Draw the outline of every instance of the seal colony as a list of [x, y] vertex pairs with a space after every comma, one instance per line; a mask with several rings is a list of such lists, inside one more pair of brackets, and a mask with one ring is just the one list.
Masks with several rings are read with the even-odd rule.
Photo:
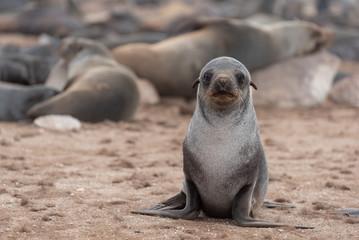
[[88, 39], [76, 38], [68, 38], [63, 40], [59, 48], [59, 52], [63, 62], [61, 62], [58, 71], [53, 75], [60, 75], [60, 77], [54, 76], [54, 80], [50, 78], [46, 84], [58, 89], [62, 88], [64, 84], [61, 80], [62, 71], [67, 71], [66, 76], [65, 90], [56, 96], [33, 106], [28, 112], [28, 117], [35, 118], [42, 115], [57, 114], [64, 114], [71, 115], [82, 121], [97, 122], [108, 119], [113, 121], [124, 120], [130, 120], [134, 115], [138, 105], [139, 99], [139, 93], [136, 81], [137, 78], [133, 72], [126, 67], [120, 65], [114, 60], [106, 47], [102, 44]]
[[[257, 123], [255, 111], [253, 106], [250, 86], [257, 88], [250, 78], [250, 74], [244, 65], [232, 57], [219, 57], [207, 63], [200, 73], [200, 77], [193, 83], [193, 87], [199, 86], [197, 90], [197, 106], [190, 123], [186, 137], [183, 144], [183, 166], [185, 179], [181, 193], [160, 204], [144, 210], [132, 211], [135, 213], [149, 215], [156, 215], [173, 218], [193, 219], [197, 218], [201, 210], [210, 217], [227, 218], [233, 218], [237, 225], [244, 227], [267, 227], [292, 226], [288, 224], [264, 221], [253, 218], [260, 208], [264, 200], [269, 180], [265, 154], [260, 139], [259, 129]], [[313, 228], [306, 226], [293, 226], [297, 228]]]
[[192, 80], [196, 78], [202, 67], [210, 60], [222, 56], [229, 56], [239, 60], [251, 71], [291, 57], [310, 53], [318, 50], [327, 45], [331, 38], [331, 34], [313, 23], [297, 21], [286, 21], [270, 24], [264, 26], [246, 21], [233, 19], [224, 19], [201, 22], [200, 29], [161, 41], [154, 44], [134, 43], [118, 47], [112, 51], [116, 60], [120, 63], [132, 69], [138, 77], [147, 79], [153, 83], [161, 95], [168, 96], [194, 97], [191, 88]]

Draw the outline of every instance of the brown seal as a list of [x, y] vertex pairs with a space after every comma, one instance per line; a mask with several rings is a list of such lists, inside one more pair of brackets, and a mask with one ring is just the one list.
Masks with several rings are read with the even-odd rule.
[[123, 120], [130, 120], [136, 111], [139, 99], [139, 94], [137, 85], [135, 81], [136, 77], [129, 69], [118, 64], [112, 57], [110, 53], [103, 44], [87, 39], [82, 39], [66, 38], [60, 45], [59, 50], [61, 57], [66, 64], [67, 74], [67, 83], [64, 91], [58, 95], [31, 108], [28, 113], [28, 117], [35, 118], [41, 115], [58, 114], [64, 114], [71, 115], [83, 121], [96, 122], [101, 121], [106, 119], [114, 121]]
[[[259, 130], [253, 105], [250, 85], [257, 88], [251, 81], [249, 72], [241, 62], [229, 57], [219, 57], [211, 61], [202, 69], [199, 79], [194, 82], [194, 87], [199, 84], [197, 92], [197, 106], [190, 123], [186, 137], [183, 144], [183, 166], [185, 179], [181, 193], [161, 204], [145, 210], [135, 211], [133, 213], [164, 216], [173, 218], [196, 219], [201, 210], [210, 217], [227, 218], [233, 218], [237, 225], [244, 227], [268, 227], [289, 226], [289, 224], [270, 222], [253, 218], [262, 205], [266, 194], [269, 179], [266, 158], [260, 139]], [[312, 228], [305, 226], [293, 226], [297, 228]]]
[[313, 52], [327, 44], [328, 40], [328, 33], [321, 28], [311, 23], [296, 21], [280, 22], [263, 26], [240, 20], [214, 20], [202, 24], [202, 28], [198, 30], [175, 37], [153, 44], [130, 44], [118, 47], [113, 50], [113, 54], [118, 62], [130, 68], [141, 78], [147, 79], [153, 83], [161, 95], [174, 96], [193, 97], [193, 93], [191, 90], [192, 79], [196, 78], [204, 65], [209, 61], [214, 58], [222, 56], [230, 56], [238, 59], [246, 65], [250, 71], [293, 56]]

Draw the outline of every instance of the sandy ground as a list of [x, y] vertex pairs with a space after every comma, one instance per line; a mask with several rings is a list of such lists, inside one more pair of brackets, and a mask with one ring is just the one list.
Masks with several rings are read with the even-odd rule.
[[229, 219], [213, 219], [201, 214], [198, 220], [193, 221], [136, 215], [131, 214], [130, 210], [146, 208], [179, 192], [183, 181], [181, 145], [186, 133], [191, 115], [183, 115], [177, 106], [163, 105], [141, 108], [135, 121], [128, 123], [105, 122], [97, 124], [83, 124], [83, 128], [76, 132], [63, 133], [41, 129], [34, 125], [0, 122], [0, 239], [359, 239], [359, 219], [345, 216], [334, 212], [335, 208], [359, 208], [359, 110], [327, 103], [317, 108], [306, 110], [273, 110], [256, 108], [261, 132], [261, 137], [267, 156], [270, 174], [270, 181], [267, 200], [293, 203], [297, 208], [263, 209], [258, 218], [289, 223], [315, 226], [314, 230], [300, 230], [289, 227], [270, 229], [239, 228]]

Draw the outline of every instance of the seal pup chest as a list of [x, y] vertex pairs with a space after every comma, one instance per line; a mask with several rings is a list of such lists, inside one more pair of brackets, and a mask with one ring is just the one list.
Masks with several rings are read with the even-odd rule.
[[[208, 128], [204, 129], [200, 126], [196, 126], [196, 130], [192, 130], [190, 134], [186, 137], [185, 146], [189, 143], [191, 151], [189, 154], [193, 156], [191, 156], [188, 164], [191, 169], [189, 177], [193, 180], [200, 194], [203, 206], [203, 210], [209, 215], [219, 217], [229, 217], [231, 213], [232, 204], [235, 196], [244, 184], [243, 176], [248, 164], [248, 160], [242, 153], [246, 144], [245, 139], [241, 139], [241, 129], [224, 127]], [[238, 177], [240, 173], [242, 177]]]
[[208, 178], [209, 182], [220, 184], [220, 180], [231, 174], [229, 173], [236, 168], [238, 168], [241, 163], [239, 157], [239, 153], [240, 147], [234, 138], [236, 134], [230, 132], [225, 130], [214, 129], [216, 130], [207, 130], [206, 132], [202, 132], [202, 136], [198, 138], [191, 142], [192, 148], [192, 152], [196, 160], [198, 167], [203, 170], [203, 174], [198, 176], [200, 178]]

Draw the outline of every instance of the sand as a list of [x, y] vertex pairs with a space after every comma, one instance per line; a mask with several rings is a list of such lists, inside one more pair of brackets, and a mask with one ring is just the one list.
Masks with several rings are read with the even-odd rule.
[[270, 181], [266, 200], [293, 203], [296, 208], [263, 209], [257, 218], [294, 224], [315, 226], [314, 230], [302, 230], [289, 227], [268, 229], [240, 228], [229, 219], [213, 219], [201, 214], [199, 220], [189, 221], [130, 214], [130, 210], [146, 208], [166, 199], [179, 192], [183, 181], [182, 162], [182, 144], [191, 116], [182, 114], [179, 107], [162, 104], [150, 107], [142, 107], [137, 115], [136, 120], [130, 123], [108, 121], [96, 124], [83, 123], [82, 130], [65, 133], [42, 129], [30, 124], [0, 122], [0, 239], [210, 239], [359, 239], [359, 218], [351, 218], [335, 212], [334, 209], [359, 208], [359, 110], [327, 103], [314, 109], [280, 110], [256, 108], [264, 148], [267, 156], [270, 174]]

